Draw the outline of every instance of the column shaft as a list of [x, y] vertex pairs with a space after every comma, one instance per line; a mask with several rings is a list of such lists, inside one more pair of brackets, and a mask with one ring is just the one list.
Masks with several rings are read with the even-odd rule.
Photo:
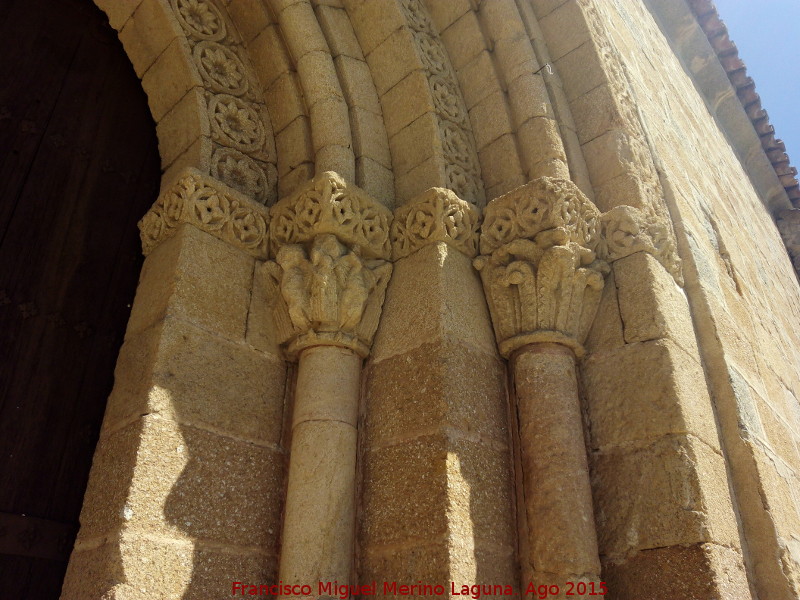
[[354, 542], [356, 456], [357, 452], [357, 421], [362, 359], [352, 350], [334, 346], [317, 346], [306, 349], [300, 354], [294, 408], [288, 485], [280, 567], [280, 580], [287, 585], [310, 585], [316, 595], [318, 582], [338, 581], [342, 585], [350, 582]]
[[536, 583], [553, 583], [563, 587], [567, 581], [598, 580], [600, 572], [589, 475], [577, 385], [575, 361], [572, 350], [559, 344], [541, 343], [521, 347], [512, 359], [519, 419], [525, 505], [530, 553], [526, 558]]

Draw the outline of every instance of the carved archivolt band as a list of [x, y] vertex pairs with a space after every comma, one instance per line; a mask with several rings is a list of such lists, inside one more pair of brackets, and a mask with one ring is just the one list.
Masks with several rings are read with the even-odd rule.
[[568, 346], [579, 356], [583, 353], [583, 343], [596, 313], [604, 283], [604, 277], [609, 271], [608, 264], [597, 256], [597, 249], [602, 246], [599, 232], [600, 212], [571, 181], [540, 178], [490, 202], [487, 206], [480, 242], [482, 255], [475, 259], [475, 266], [480, 271], [491, 314], [500, 353], [507, 358], [517, 349], [530, 343], [553, 342]]
[[476, 257], [478, 242], [478, 229], [480, 222], [480, 213], [472, 204], [458, 198], [453, 191], [442, 188], [431, 188], [396, 210], [391, 228], [391, 237], [394, 260], [408, 256], [422, 247], [431, 243], [444, 242], [471, 258]]
[[303, 185], [292, 195], [279, 201], [271, 210], [272, 219], [270, 229], [272, 255], [276, 257], [282, 245], [310, 242], [319, 234], [330, 233], [365, 258], [380, 258], [388, 261], [391, 255], [391, 247], [389, 239], [389, 228], [392, 218], [391, 211], [377, 202], [361, 189], [348, 183], [339, 175], [333, 172], [325, 172]]
[[173, 235], [182, 223], [188, 223], [258, 258], [266, 259], [268, 249], [267, 241], [269, 216], [266, 208], [211, 177], [193, 169], [188, 169], [170, 188], [164, 191], [139, 223], [140, 233], [144, 254], [148, 255], [156, 246]]
[[337, 173], [327, 172], [316, 177], [290, 196], [277, 203], [271, 210], [271, 248], [275, 260], [264, 264], [269, 280], [268, 300], [272, 303], [278, 341], [290, 359], [295, 359], [304, 348], [321, 345], [331, 345], [349, 348], [362, 357], [367, 356], [378, 324], [387, 285], [391, 275], [389, 229], [392, 218], [391, 212], [358, 188], [348, 184]]

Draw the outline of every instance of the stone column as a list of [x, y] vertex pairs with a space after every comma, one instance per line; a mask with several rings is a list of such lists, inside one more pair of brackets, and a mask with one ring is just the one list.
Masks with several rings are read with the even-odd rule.
[[289, 359], [299, 361], [291, 433], [291, 451], [279, 575], [284, 585], [309, 585], [316, 596], [318, 582], [353, 583], [352, 568], [354, 552], [357, 425], [362, 361], [369, 353], [391, 272], [389, 234], [391, 212], [331, 171], [318, 176], [272, 208], [271, 242], [274, 261], [264, 264], [273, 288], [267, 295], [272, 302], [278, 340]]
[[598, 210], [572, 182], [541, 177], [488, 203], [480, 243], [481, 254], [474, 264], [480, 270], [501, 355], [511, 360], [516, 395], [522, 474], [522, 497], [524, 506], [523, 583], [558, 585], [562, 595], [570, 591], [579, 598], [584, 588], [570, 589], [568, 583], [586, 582], [599, 594], [600, 567], [574, 358], [583, 355], [582, 344], [594, 319], [609, 266], [596, 256], [600, 243]]

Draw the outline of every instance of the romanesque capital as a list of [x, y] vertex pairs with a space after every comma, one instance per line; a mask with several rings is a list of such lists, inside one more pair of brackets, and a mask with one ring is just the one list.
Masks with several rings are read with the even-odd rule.
[[579, 357], [583, 352], [582, 345], [597, 311], [608, 265], [596, 255], [601, 244], [599, 211], [571, 181], [542, 177], [491, 201], [486, 207], [480, 242], [481, 255], [473, 262], [481, 274], [500, 352], [506, 358], [523, 345], [540, 342], [554, 342], [570, 347]]
[[336, 173], [326, 172], [304, 185], [292, 195], [280, 201], [271, 210], [271, 247], [274, 260], [264, 264], [270, 285], [268, 300], [272, 303], [278, 341], [290, 359], [295, 359], [304, 348], [320, 345], [331, 345], [349, 348], [364, 358], [368, 355], [379, 321], [387, 285], [391, 275], [389, 229], [392, 213], [358, 188], [348, 184]]
[[778, 216], [777, 225], [782, 238], [796, 271], [800, 276], [800, 209], [788, 209], [780, 212]]
[[212, 177], [190, 168], [177, 178], [174, 184], [163, 191], [149, 211], [138, 223], [144, 254], [147, 255], [162, 242], [171, 237], [182, 223], [188, 223], [260, 259], [266, 259], [268, 251], [267, 241], [269, 218], [268, 209]]
[[407, 203], [396, 209], [391, 228], [391, 241], [395, 260], [408, 256], [422, 247], [432, 243], [443, 242], [473, 259], [477, 255], [478, 229], [480, 222], [480, 214], [477, 208], [457, 196], [453, 191], [443, 188], [430, 188]]
[[674, 238], [668, 224], [663, 219], [653, 214], [646, 214], [638, 208], [622, 204], [601, 215], [602, 239], [601, 255], [610, 263], [640, 251], [652, 254], [674, 278], [679, 285], [683, 285], [681, 261], [677, 254]]

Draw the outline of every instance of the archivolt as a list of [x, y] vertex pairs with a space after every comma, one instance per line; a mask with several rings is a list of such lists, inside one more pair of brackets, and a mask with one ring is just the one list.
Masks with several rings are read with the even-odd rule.
[[96, 4], [108, 14], [111, 25], [119, 31], [119, 36], [147, 95], [152, 115], [156, 123], [165, 184], [169, 184], [185, 167], [193, 167], [211, 175], [262, 203], [274, 202], [276, 194], [276, 156], [271, 123], [263, 101], [263, 95], [237, 31], [224, 11], [209, 0], [144, 0], [129, 2], [114, 0], [96, 0]]

